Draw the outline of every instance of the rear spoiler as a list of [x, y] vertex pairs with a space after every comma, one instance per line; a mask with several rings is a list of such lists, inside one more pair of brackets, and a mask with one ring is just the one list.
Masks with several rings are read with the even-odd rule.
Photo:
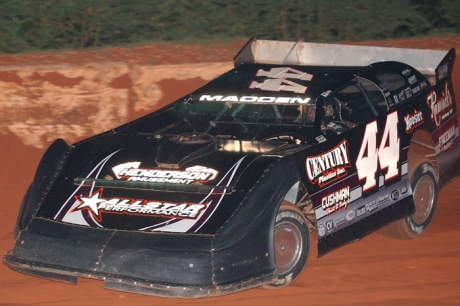
[[455, 55], [455, 49], [448, 50], [433, 50], [400, 48], [380, 47], [349, 45], [299, 42], [292, 42], [268, 40], [259, 40], [256, 36], [247, 42], [234, 59], [234, 65], [237, 66], [244, 63], [279, 64], [280, 65], [306, 65], [329, 66], [367, 66], [373, 63], [384, 61], [398, 61], [409, 65], [415, 68], [424, 74], [434, 75], [442, 66], [446, 68], [449, 76], [452, 71]]

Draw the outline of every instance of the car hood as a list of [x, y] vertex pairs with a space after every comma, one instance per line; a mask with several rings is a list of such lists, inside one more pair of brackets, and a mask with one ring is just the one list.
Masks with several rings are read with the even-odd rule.
[[150, 232], [214, 233], [234, 211], [245, 194], [269, 165], [281, 156], [263, 157], [268, 153], [285, 146], [285, 142], [257, 142], [214, 137], [206, 134], [186, 133], [187, 134], [158, 136], [139, 134], [122, 137], [116, 141], [95, 140], [71, 147], [63, 167], [46, 196], [37, 214], [39, 216], [57, 221], [89, 227]]

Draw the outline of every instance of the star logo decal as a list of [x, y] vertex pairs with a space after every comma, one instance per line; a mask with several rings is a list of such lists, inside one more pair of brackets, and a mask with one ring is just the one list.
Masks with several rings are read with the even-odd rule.
[[101, 217], [99, 214], [98, 204], [99, 204], [106, 201], [106, 199], [104, 199], [100, 198], [103, 190], [102, 188], [89, 197], [75, 196], [76, 200], [81, 203], [72, 211], [79, 211], [86, 208], [99, 222], [103, 219]]

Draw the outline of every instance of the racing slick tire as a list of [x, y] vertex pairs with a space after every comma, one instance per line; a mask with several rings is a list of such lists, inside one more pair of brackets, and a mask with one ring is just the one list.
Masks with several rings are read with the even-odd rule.
[[294, 281], [300, 274], [305, 266], [308, 258], [310, 246], [310, 236], [307, 224], [300, 210], [294, 205], [287, 201], [283, 201], [276, 217], [274, 232], [274, 243], [277, 279], [272, 283], [263, 287], [267, 289], [272, 289], [282, 287], [287, 285]]
[[381, 229], [380, 232], [387, 236], [400, 239], [413, 239], [423, 234], [426, 230], [432, 219], [435, 210], [439, 188], [438, 184], [436, 171], [429, 159], [419, 154], [409, 155], [409, 177], [414, 199], [415, 211], [412, 215], [392, 223]]

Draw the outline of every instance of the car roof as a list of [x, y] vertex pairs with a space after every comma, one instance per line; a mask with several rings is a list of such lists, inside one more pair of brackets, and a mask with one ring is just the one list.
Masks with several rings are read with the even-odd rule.
[[[197, 98], [204, 95], [215, 96], [256, 96], [287, 97], [307, 97], [314, 98], [325, 91], [335, 88], [364, 72], [368, 67], [353, 66], [349, 67], [341, 66], [306, 66], [259, 64], [242, 64], [214, 79], [191, 94]], [[277, 84], [286, 85], [279, 90], [265, 90], [256, 85], [262, 84], [268, 80], [272, 81]], [[289, 84], [300, 86], [306, 90], [296, 92], [295, 87]], [[309, 80], [301, 76], [303, 72], [310, 75]], [[284, 71], [285, 72], [274, 77], [274, 72]]]

